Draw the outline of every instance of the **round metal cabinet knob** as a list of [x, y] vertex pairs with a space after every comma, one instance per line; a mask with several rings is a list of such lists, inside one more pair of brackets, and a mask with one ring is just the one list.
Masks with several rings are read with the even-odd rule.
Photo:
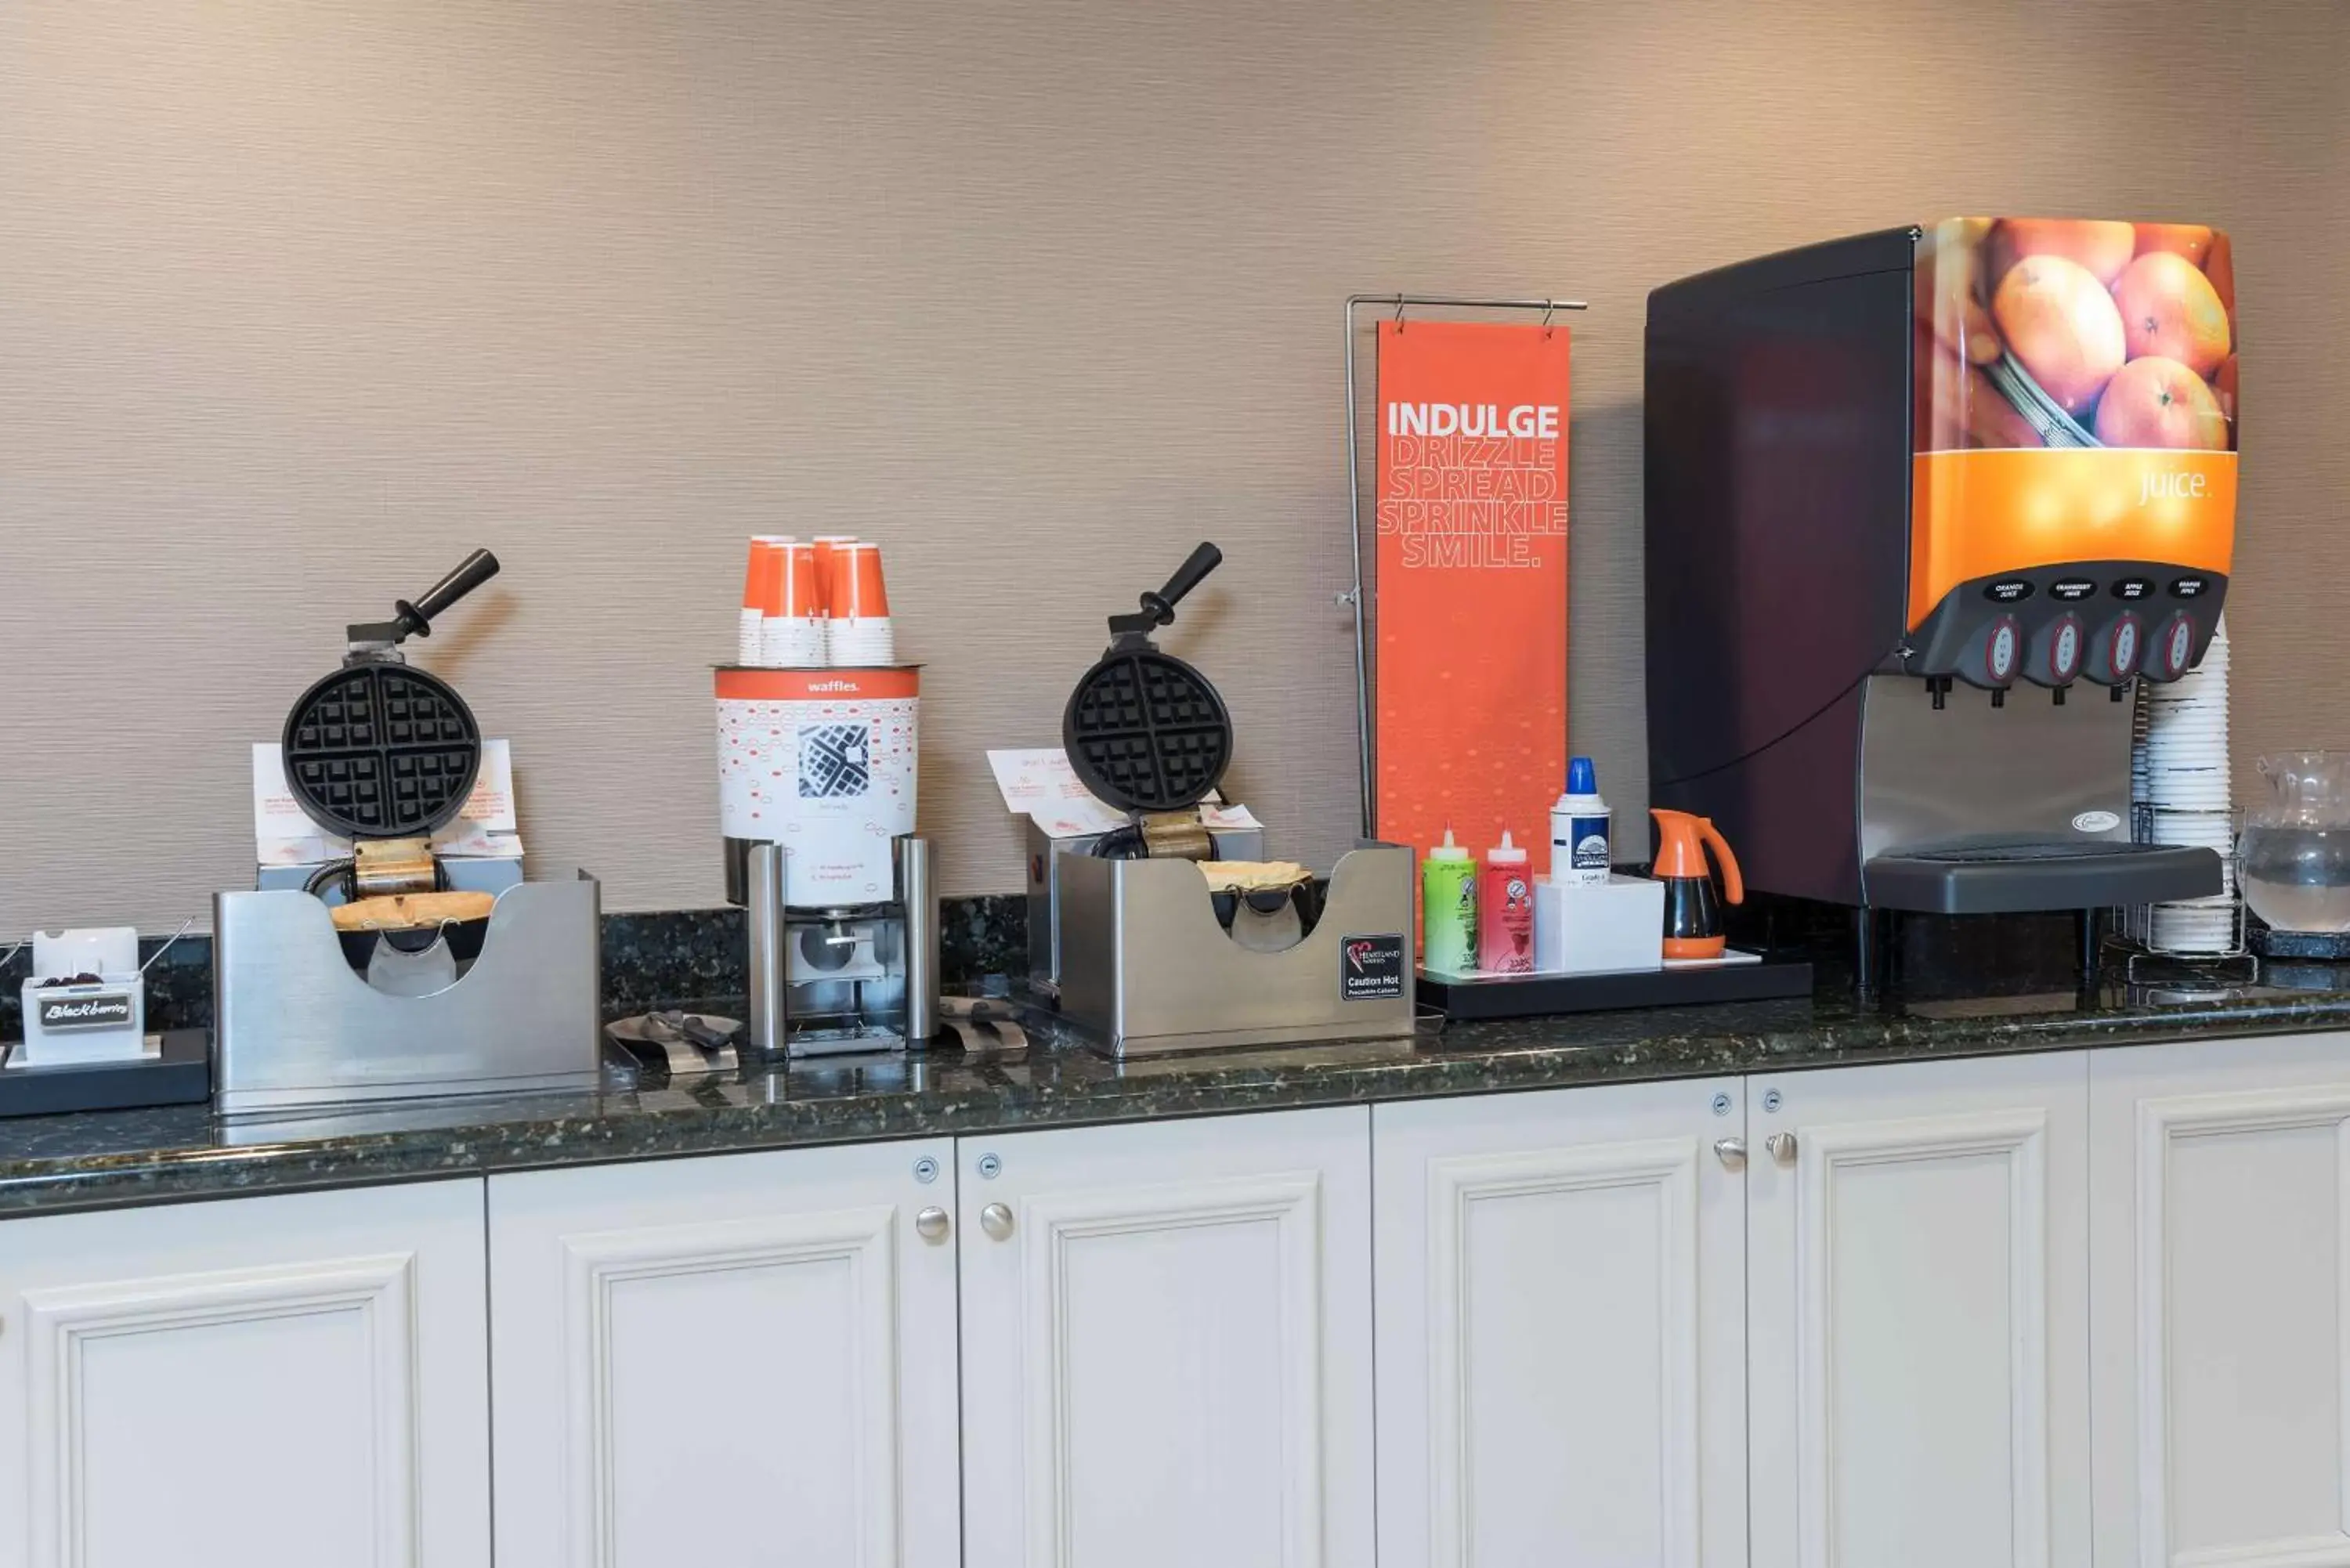
[[999, 1241], [1007, 1239], [1014, 1231], [1014, 1217], [1011, 1209], [1000, 1202], [991, 1202], [982, 1210], [980, 1219], [982, 1229], [991, 1238]]
[[1747, 1149], [1745, 1140], [1740, 1137], [1726, 1137], [1715, 1141], [1712, 1147], [1723, 1165], [1733, 1169], [1742, 1168], [1747, 1158]]
[[924, 1241], [935, 1243], [946, 1240], [951, 1229], [950, 1216], [943, 1208], [933, 1206], [922, 1209], [917, 1215], [914, 1222], [917, 1232]]
[[1772, 1133], [1765, 1140], [1766, 1148], [1773, 1159], [1783, 1165], [1794, 1163], [1797, 1156], [1797, 1140], [1794, 1134], [1788, 1132]]

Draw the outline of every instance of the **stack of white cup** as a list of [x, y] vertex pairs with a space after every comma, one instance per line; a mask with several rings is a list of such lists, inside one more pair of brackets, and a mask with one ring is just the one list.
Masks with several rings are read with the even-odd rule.
[[764, 664], [764, 602], [771, 590], [768, 552], [775, 545], [792, 543], [792, 535], [752, 535], [747, 559], [746, 581], [738, 620], [736, 663], [746, 667]]
[[768, 544], [768, 590], [764, 597], [760, 664], [778, 668], [806, 668], [824, 665], [826, 642], [825, 597], [812, 544], [785, 539]]
[[894, 664], [894, 636], [884, 584], [879, 545], [870, 542], [840, 539], [830, 541], [829, 618], [827, 633], [827, 661], [833, 666], [878, 667]]
[[868, 668], [891, 666], [894, 662], [894, 636], [887, 618], [882, 618], [877, 626], [870, 621], [835, 620], [829, 623], [827, 662], [833, 666]]
[[2144, 703], [2145, 733], [2133, 756], [2133, 800], [2143, 799], [2149, 838], [2156, 844], [2209, 847], [2221, 857], [2226, 880], [2221, 893], [2207, 898], [2158, 904], [2149, 911], [2148, 946], [2158, 950], [2186, 953], [2221, 953], [2238, 950], [2242, 937], [2234, 853], [2234, 825], [2229, 758], [2228, 642], [2222, 619], [2199, 666], [2172, 682], [2149, 686]]
[[810, 542], [785, 535], [754, 535], [750, 542], [744, 593], [738, 624], [736, 662], [745, 667], [808, 668], [827, 666], [888, 667], [895, 663], [894, 638], [878, 545], [842, 535], [826, 535]]

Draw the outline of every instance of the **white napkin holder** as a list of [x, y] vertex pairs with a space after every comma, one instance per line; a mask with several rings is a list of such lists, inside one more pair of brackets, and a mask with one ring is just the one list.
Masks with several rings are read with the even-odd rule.
[[1662, 968], [1663, 883], [1647, 878], [1613, 875], [1603, 884], [1558, 883], [1546, 877], [1536, 877], [1534, 916], [1534, 967], [1539, 973], [1584, 973], [1657, 970]]
[[[137, 929], [124, 926], [34, 933], [32, 975], [21, 986], [25, 1042], [17, 1056], [24, 1066], [78, 1065], [139, 1060], [145, 1054], [144, 987], [138, 960]], [[86, 973], [99, 975], [97, 984], [44, 985], [41, 981]]]

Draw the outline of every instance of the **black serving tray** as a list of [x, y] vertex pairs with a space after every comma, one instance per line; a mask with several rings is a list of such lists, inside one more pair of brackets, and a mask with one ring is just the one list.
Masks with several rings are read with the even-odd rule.
[[186, 1029], [162, 1033], [159, 1055], [139, 1061], [35, 1067], [5, 1065], [22, 1042], [0, 1044], [0, 1118], [57, 1113], [135, 1108], [207, 1102], [212, 1094], [208, 1030]]
[[1696, 964], [1649, 971], [1603, 971], [1595, 973], [1456, 976], [1422, 970], [1418, 974], [1417, 997], [1420, 1007], [1440, 1012], [1450, 1021], [1461, 1022], [1538, 1016], [1632, 1008], [1762, 1001], [1811, 996], [1814, 984], [1813, 966], [1808, 960], [1765, 957], [1758, 961]]

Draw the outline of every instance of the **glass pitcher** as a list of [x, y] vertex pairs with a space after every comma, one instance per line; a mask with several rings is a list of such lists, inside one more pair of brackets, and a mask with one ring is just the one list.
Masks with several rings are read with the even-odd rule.
[[2317, 751], [2271, 754], [2258, 759], [2258, 768], [2272, 790], [2267, 802], [2247, 811], [2239, 846], [2240, 872], [2246, 905], [2272, 928], [2283, 931], [2335, 932], [2350, 930], [2350, 753]]

